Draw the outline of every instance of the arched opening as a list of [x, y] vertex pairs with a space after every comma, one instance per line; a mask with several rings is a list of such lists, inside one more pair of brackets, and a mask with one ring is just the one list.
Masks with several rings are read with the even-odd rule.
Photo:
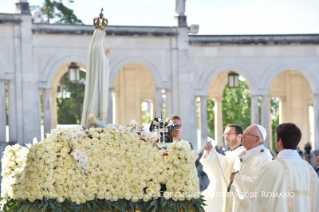
[[143, 118], [142, 103], [146, 100], [150, 103], [151, 109], [148, 109], [149, 113], [149, 118], [155, 117], [155, 113], [157, 109], [155, 105], [157, 105], [156, 100], [157, 102], [156, 94], [157, 96], [157, 91], [155, 87], [155, 82], [153, 76], [151, 72], [148, 68], [141, 64], [135, 63], [130, 63], [121, 68], [115, 77], [114, 81], [114, 85], [115, 117], [115, 123], [125, 125], [129, 123], [131, 119], [135, 119], [139, 124], [143, 124]]
[[269, 91], [271, 97], [276, 97], [280, 100], [279, 107], [279, 123], [284, 123], [289, 122], [294, 123], [301, 129], [302, 133], [302, 138], [299, 146], [302, 151], [306, 143], [310, 142], [311, 146], [314, 147], [314, 141], [311, 136], [311, 126], [313, 115], [311, 119], [309, 107], [313, 105], [313, 99], [312, 90], [309, 82], [307, 78], [301, 73], [295, 70], [288, 70], [279, 74], [273, 81], [270, 88], [270, 93]]
[[244, 129], [251, 124], [251, 104], [250, 91], [248, 83], [242, 75], [239, 76], [239, 88], [230, 88], [228, 85], [228, 75], [231, 71], [224, 71], [216, 76], [210, 83], [208, 90], [207, 113], [208, 135], [214, 139], [219, 148], [224, 147], [224, 143], [222, 135], [225, 127], [229, 124], [238, 124]]
[[75, 63], [79, 68], [79, 79], [75, 81], [70, 80], [69, 66], [71, 65], [71, 62], [65, 64], [59, 68], [55, 75], [53, 79], [52, 85], [51, 96], [51, 104], [52, 128], [56, 128], [58, 124], [64, 125], [65, 124], [69, 124], [73, 125], [80, 124], [84, 94], [85, 82], [85, 76], [86, 68], [83, 64], [79, 63]]
[[153, 102], [149, 99], [145, 99], [141, 104], [142, 116], [142, 124], [150, 124], [152, 119], [153, 119], [153, 114], [154, 106]]

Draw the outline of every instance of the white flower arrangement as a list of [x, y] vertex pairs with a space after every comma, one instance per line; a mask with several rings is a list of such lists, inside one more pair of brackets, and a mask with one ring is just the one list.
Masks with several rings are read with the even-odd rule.
[[[133, 120], [129, 126], [113, 125], [108, 125], [104, 128], [91, 128], [84, 131], [79, 127], [66, 129], [62, 128], [52, 130], [45, 140], [40, 142], [35, 142], [27, 148], [17, 145], [6, 147], [2, 161], [2, 197], [7, 198], [28, 200], [33, 203], [36, 199], [55, 199], [59, 202], [63, 202], [68, 199], [77, 204], [96, 199], [106, 199], [114, 202], [120, 199], [126, 199], [136, 203], [140, 199], [146, 202], [152, 199], [160, 197], [161, 185], [166, 187], [165, 192], [199, 192], [199, 186], [194, 156], [188, 142], [184, 141], [171, 145], [168, 153], [163, 149], [157, 147], [154, 141], [156, 134], [141, 130], [137, 130], [137, 122]], [[192, 196], [173, 195], [164, 197], [167, 199], [171, 198], [176, 201], [195, 198]]]

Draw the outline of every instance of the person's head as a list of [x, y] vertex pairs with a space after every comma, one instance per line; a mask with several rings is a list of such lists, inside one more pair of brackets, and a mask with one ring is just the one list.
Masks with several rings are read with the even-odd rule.
[[178, 125], [179, 126], [178, 130], [177, 130], [173, 132], [169, 132], [169, 136], [170, 135], [174, 138], [176, 138], [173, 140], [178, 140], [180, 137], [182, 133], [182, 122], [180, 117], [176, 115], [171, 115], [173, 116], [170, 116], [166, 118], [166, 122], [169, 124], [173, 124], [173, 123]]
[[275, 130], [276, 132], [275, 136], [276, 138], [276, 145], [277, 149], [279, 152], [284, 149], [291, 149], [296, 150], [297, 147], [300, 142], [302, 135], [301, 131], [295, 124], [291, 123], [285, 123], [278, 125]]
[[248, 150], [249, 150], [262, 144], [263, 144], [267, 134], [265, 128], [260, 125], [255, 124], [246, 128], [246, 129], [243, 133], [242, 145]]
[[229, 147], [236, 146], [236, 147], [240, 145], [241, 143], [241, 139], [243, 135], [243, 131], [241, 127], [238, 125], [234, 124], [230, 124], [227, 126], [226, 127], [223, 135], [225, 140], [225, 145]]

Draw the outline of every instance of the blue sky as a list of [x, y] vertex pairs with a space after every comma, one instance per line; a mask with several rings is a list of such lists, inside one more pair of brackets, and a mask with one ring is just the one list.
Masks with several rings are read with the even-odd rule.
[[[319, 33], [319, 0], [186, 0], [186, 13], [189, 25], [198, 23], [200, 27], [199, 34], [294, 34]], [[104, 14], [109, 20], [109, 25], [139, 25], [162, 26], [174, 26], [175, 4], [175, 0], [78, 0], [74, 0], [74, 4], [69, 4], [70, 8], [74, 9], [76, 15], [86, 24], [92, 24], [92, 19], [99, 14], [100, 8], [104, 7]], [[0, 7], [0, 13], [13, 13], [15, 10], [15, 2], [18, 0], [1, 0]], [[30, 5], [41, 5], [43, 0], [29, 0]], [[66, 0], [62, 1], [67, 4]]]

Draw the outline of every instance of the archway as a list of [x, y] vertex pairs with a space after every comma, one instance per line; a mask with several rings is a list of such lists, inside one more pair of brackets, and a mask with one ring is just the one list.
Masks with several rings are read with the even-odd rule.
[[[58, 121], [58, 115], [57, 117], [58, 112], [57, 103], [58, 105], [57, 99], [69, 98], [69, 96], [64, 96], [69, 94], [68, 93], [68, 92], [63, 91], [63, 88], [64, 84], [61, 88], [61, 79], [69, 80], [68, 79], [68, 72], [71, 62], [70, 62], [61, 66], [56, 72], [54, 76], [52, 81], [51, 100], [51, 110], [52, 124], [52, 128], [57, 128], [55, 127], [59, 124]], [[79, 82], [83, 84], [85, 81], [85, 74], [82, 73], [86, 71], [86, 66], [80, 63], [76, 63], [79, 67], [79, 69], [81, 73], [82, 78]], [[79, 124], [78, 121], [74, 121], [74, 123], [67, 123], [70, 124]], [[80, 92], [84, 93], [84, 89], [80, 89], [82, 90], [78, 92]], [[78, 107], [78, 110], [82, 110], [82, 107]], [[66, 123], [61, 123], [64, 124]]]
[[[140, 125], [142, 122], [142, 110], [141, 103], [146, 99], [150, 101], [155, 105], [159, 105], [156, 102], [157, 90], [156, 90], [154, 77], [149, 69], [143, 65], [138, 63], [131, 63], [122, 67], [118, 72], [115, 77], [114, 81], [114, 85], [115, 113], [115, 122], [118, 124], [127, 125], [131, 119], [135, 119]], [[155, 111], [159, 108], [155, 108], [153, 111], [152, 117], [156, 116], [155, 115]]]
[[302, 73], [297, 70], [286, 70], [275, 77], [271, 84], [269, 92], [271, 97], [275, 97], [279, 98], [280, 102], [279, 111], [279, 123], [284, 123], [289, 122], [294, 123], [301, 129], [302, 133], [302, 137], [301, 141], [299, 145], [300, 149], [303, 149], [306, 143], [310, 142], [313, 147], [315, 143], [311, 134], [314, 130], [310, 128], [313, 127], [313, 115], [312, 118], [309, 114], [310, 112], [309, 108], [313, 106], [313, 93], [310, 82]]
[[[228, 88], [228, 75], [231, 71], [225, 71], [218, 74], [210, 83], [208, 89], [208, 96], [207, 107], [209, 131], [208, 132], [210, 136], [213, 136], [216, 142], [219, 147], [223, 147], [224, 145], [222, 134], [225, 127], [229, 124], [239, 124], [244, 129], [250, 125], [251, 119], [251, 108], [250, 89], [249, 84], [246, 80], [241, 74], [239, 77], [239, 88]], [[236, 105], [242, 105], [239, 111], [236, 112]], [[227, 123], [229, 122], [233, 122], [237, 119], [236, 123]]]

